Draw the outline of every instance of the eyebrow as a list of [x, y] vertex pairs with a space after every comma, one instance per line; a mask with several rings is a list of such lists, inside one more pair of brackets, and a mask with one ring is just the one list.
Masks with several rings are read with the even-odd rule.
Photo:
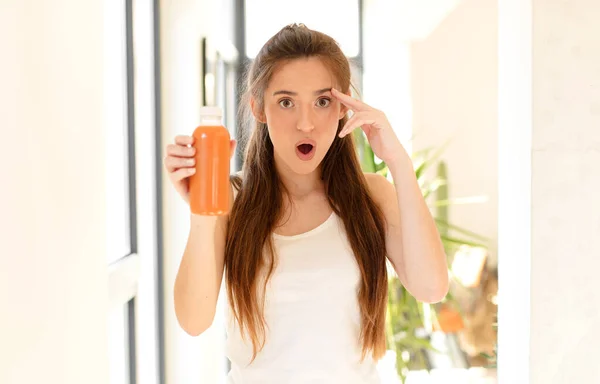
[[[296, 92], [294, 92], [286, 90], [279, 90], [275, 92], [274, 91], [273, 96], [275, 96], [281, 94], [283, 94], [292, 96], [296, 96], [299, 94]], [[331, 91], [332, 88], [330, 87], [326, 88], [324, 88], [313, 92], [314, 95], [318, 95]]]

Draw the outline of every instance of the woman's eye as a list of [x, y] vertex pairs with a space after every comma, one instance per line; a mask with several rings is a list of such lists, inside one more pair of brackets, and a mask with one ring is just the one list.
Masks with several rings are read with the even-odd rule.
[[293, 106], [293, 104], [291, 100], [289, 99], [284, 99], [280, 101], [279, 104], [282, 108], [289, 108]]
[[318, 100], [317, 103], [318, 106], [323, 108], [328, 107], [330, 103], [330, 99], [326, 98], [322, 98]]

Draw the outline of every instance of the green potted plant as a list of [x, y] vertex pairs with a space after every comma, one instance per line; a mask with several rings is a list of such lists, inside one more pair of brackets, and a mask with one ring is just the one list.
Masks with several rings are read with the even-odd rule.
[[[460, 321], [456, 314], [461, 312], [454, 302], [450, 292], [440, 305], [432, 306], [417, 301], [401, 284], [395, 272], [389, 263], [388, 308], [386, 319], [386, 347], [395, 354], [395, 365], [399, 379], [404, 383], [409, 370], [429, 369], [427, 350], [434, 350], [427, 338], [427, 333], [431, 331], [432, 323], [437, 314], [444, 314], [448, 311], [454, 311], [454, 315], [444, 318], [442, 315], [442, 321]], [[416, 152], [412, 155], [413, 164], [419, 186], [433, 213], [447, 255], [451, 256], [461, 245], [484, 247], [487, 239], [477, 234], [452, 224], [448, 221], [448, 207], [453, 203], [448, 198], [446, 166], [439, 158], [445, 147], [435, 149], [431, 148]], [[362, 130], [355, 130], [354, 135], [363, 172], [379, 173], [387, 178], [389, 172], [386, 164], [376, 158]], [[457, 323], [437, 324], [443, 330], [456, 330]], [[426, 171], [436, 168], [435, 176], [430, 177]], [[452, 234], [457, 233], [460, 237]]]

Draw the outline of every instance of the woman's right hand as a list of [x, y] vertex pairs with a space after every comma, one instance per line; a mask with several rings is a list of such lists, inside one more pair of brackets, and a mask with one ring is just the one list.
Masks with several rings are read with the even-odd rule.
[[[174, 143], [166, 146], [166, 155], [164, 158], [163, 163], [168, 174], [171, 182], [176, 190], [183, 199], [189, 204], [189, 177], [195, 173], [195, 154], [196, 150], [193, 146], [194, 140], [193, 136], [180, 135], [175, 137]], [[230, 140], [230, 159], [235, 152], [236, 140]]]

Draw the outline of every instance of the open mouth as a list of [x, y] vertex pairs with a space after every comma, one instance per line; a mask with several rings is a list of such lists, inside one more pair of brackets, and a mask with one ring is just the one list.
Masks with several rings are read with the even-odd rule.
[[302, 144], [298, 146], [298, 149], [302, 154], [306, 155], [310, 153], [313, 149], [313, 145], [311, 144]]
[[299, 158], [304, 161], [308, 161], [312, 159], [316, 151], [316, 143], [312, 140], [304, 140], [296, 145], [296, 153]]

